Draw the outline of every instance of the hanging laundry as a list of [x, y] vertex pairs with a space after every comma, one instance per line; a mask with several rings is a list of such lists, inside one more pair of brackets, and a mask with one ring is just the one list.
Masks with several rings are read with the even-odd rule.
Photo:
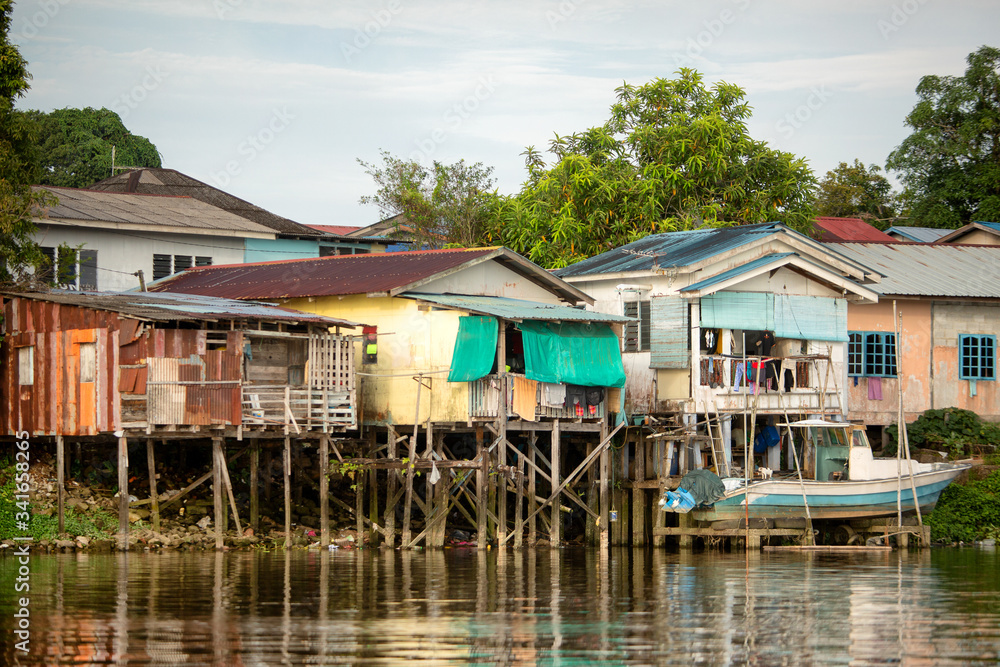
[[513, 411], [523, 419], [529, 421], [537, 421], [535, 414], [537, 402], [537, 382], [522, 376], [514, 376]]
[[541, 388], [542, 404], [547, 407], [557, 408], [561, 408], [565, 405], [566, 399], [566, 385], [559, 383], [541, 383]]
[[734, 362], [733, 367], [733, 378], [732, 387], [734, 391], [741, 391], [742, 384], [746, 378], [746, 366], [744, 362]]
[[577, 416], [581, 417], [585, 415], [586, 397], [586, 387], [571, 384], [566, 386], [566, 403], [565, 407], [573, 412]]
[[882, 387], [882, 377], [868, 377], [868, 399], [880, 401], [883, 400]]

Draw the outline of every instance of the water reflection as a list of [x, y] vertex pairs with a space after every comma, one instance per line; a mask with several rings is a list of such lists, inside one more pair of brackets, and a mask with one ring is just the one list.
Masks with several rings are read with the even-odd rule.
[[[45, 664], [399, 664], [403, 662], [517, 664], [872, 664], [876, 663], [935, 664], [1000, 661], [1000, 567], [995, 553], [972, 550], [865, 554], [675, 554], [661, 549], [600, 552], [592, 550], [486, 551], [457, 549], [425, 552], [346, 551], [49, 555], [32, 559], [32, 654], [25, 659], [7, 641], [0, 663]], [[11, 591], [17, 563], [0, 557], [0, 585]], [[0, 626], [11, 635], [13, 606], [4, 600]]]

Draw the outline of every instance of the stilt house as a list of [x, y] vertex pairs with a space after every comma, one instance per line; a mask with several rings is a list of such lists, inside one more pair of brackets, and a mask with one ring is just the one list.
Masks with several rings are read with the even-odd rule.
[[[360, 421], [379, 442], [385, 439], [386, 466], [410, 465], [433, 472], [437, 468], [477, 468], [478, 533], [485, 536], [487, 514], [494, 513], [493, 530], [502, 542], [508, 533], [506, 488], [517, 493], [517, 469], [528, 469], [529, 501], [515, 503], [517, 511], [535, 512], [535, 473], [541, 474], [549, 495], [545, 507], [566, 490], [563, 468], [568, 466], [560, 438], [580, 440], [581, 475], [608, 446], [612, 412], [620, 412], [620, 389], [626, 381], [620, 350], [620, 331], [628, 316], [583, 308], [594, 301], [585, 293], [504, 247], [418, 251], [198, 268], [153, 284], [152, 290], [217, 295], [231, 298], [276, 299], [288, 307], [367, 323], [356, 354], [360, 389]], [[508, 477], [493, 508], [487, 512], [486, 477], [491, 466]], [[393, 494], [396, 478], [391, 476], [383, 533], [394, 540]], [[556, 502], [549, 538], [560, 541], [560, 502]], [[407, 452], [398, 451], [399, 434], [412, 431]], [[433, 513], [442, 519], [430, 532], [443, 530], [447, 503]], [[484, 453], [486, 435], [503, 445]], [[421, 453], [416, 444], [422, 428], [428, 444]], [[404, 523], [408, 523], [411, 496], [408, 488]], [[428, 542], [440, 544], [444, 532], [437, 532]], [[518, 542], [524, 529], [523, 521], [513, 531]], [[403, 546], [414, 544], [404, 526]], [[593, 520], [599, 513], [586, 506]], [[544, 452], [536, 446], [544, 439]]]

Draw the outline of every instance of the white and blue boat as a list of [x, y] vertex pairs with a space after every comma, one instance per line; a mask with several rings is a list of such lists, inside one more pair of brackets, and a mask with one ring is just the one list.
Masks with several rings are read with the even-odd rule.
[[783, 425], [796, 444], [796, 450], [803, 463], [801, 477], [794, 471], [766, 479], [723, 479], [726, 493], [712, 505], [695, 507], [689, 514], [698, 521], [714, 522], [744, 519], [776, 519], [809, 517], [814, 520], [875, 518], [915, 512], [914, 496], [922, 512], [929, 511], [936, 503], [942, 491], [962, 472], [972, 466], [968, 463], [922, 463], [905, 457], [880, 458], [874, 457], [863, 426], [848, 423], [807, 420]]

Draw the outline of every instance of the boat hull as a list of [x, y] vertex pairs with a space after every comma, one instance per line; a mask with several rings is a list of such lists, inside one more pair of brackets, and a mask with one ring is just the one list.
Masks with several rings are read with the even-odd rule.
[[[741, 519], [747, 516], [760, 519], [799, 518], [806, 516], [803, 492], [804, 486], [810, 517], [815, 520], [871, 518], [896, 515], [897, 511], [897, 494], [902, 512], [911, 512], [915, 510], [909, 475], [898, 481], [896, 477], [872, 480], [819, 481], [805, 480], [801, 483], [796, 479], [766, 480], [753, 482], [748, 489], [741, 488], [730, 492], [711, 507], [692, 510], [691, 515], [696, 520], [709, 522]], [[932, 470], [914, 474], [913, 479], [921, 511], [926, 511], [934, 506], [944, 488], [969, 466], [939, 464]], [[749, 503], [744, 502], [749, 495]]]

